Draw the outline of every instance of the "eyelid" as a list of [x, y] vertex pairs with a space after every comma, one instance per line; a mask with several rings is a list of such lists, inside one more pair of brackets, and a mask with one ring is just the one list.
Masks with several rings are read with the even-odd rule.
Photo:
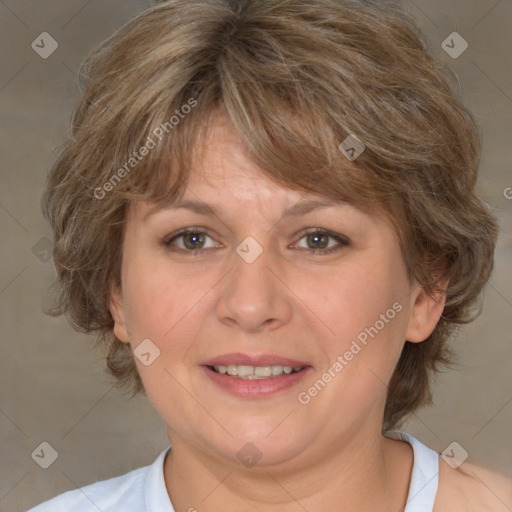
[[340, 233], [337, 233], [322, 227], [311, 227], [298, 232], [297, 236], [303, 237], [308, 234], [312, 234], [319, 233], [326, 234], [334, 238], [349, 244], [348, 238]]

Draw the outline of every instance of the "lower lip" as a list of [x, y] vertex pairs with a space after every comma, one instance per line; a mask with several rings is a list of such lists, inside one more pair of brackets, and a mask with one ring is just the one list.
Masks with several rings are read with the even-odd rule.
[[226, 374], [222, 374], [218, 373], [206, 366], [201, 366], [206, 375], [217, 385], [230, 393], [239, 397], [250, 398], [264, 398], [275, 394], [286, 389], [290, 388], [300, 382], [312, 368], [310, 367], [305, 367], [297, 373], [287, 374], [265, 379], [243, 379], [236, 377], [232, 377]]

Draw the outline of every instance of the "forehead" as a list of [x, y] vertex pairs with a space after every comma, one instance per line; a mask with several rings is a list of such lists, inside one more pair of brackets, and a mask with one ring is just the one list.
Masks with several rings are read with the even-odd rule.
[[203, 182], [215, 184], [238, 177], [248, 181], [261, 181], [263, 177], [261, 169], [257, 166], [240, 136], [226, 117], [218, 114], [198, 135], [192, 150], [191, 169], [189, 185], [196, 184]]
[[[197, 139], [192, 152], [191, 169], [186, 187], [182, 191], [181, 197], [193, 200], [194, 194], [207, 193], [214, 193], [218, 195], [218, 199], [243, 200], [251, 199], [270, 200], [285, 204], [305, 199], [334, 203], [338, 202], [322, 194], [306, 190], [293, 183], [293, 175], [287, 175], [287, 183], [277, 182], [275, 170], [272, 176], [258, 165], [246, 145], [229, 120], [224, 115], [217, 115], [204, 131]], [[340, 200], [340, 204], [349, 204]]]
[[216, 115], [212, 120], [198, 135], [192, 150], [190, 172], [185, 186], [176, 200], [186, 200], [198, 202], [207, 197], [221, 203], [225, 201], [258, 201], [263, 202], [267, 201], [278, 202], [283, 205], [300, 200], [305, 197], [320, 200], [327, 198], [319, 194], [309, 192], [293, 185], [293, 181], [287, 184], [279, 183], [258, 165], [245, 144], [229, 120], [224, 115]]
[[[265, 218], [274, 223], [279, 219], [288, 219], [301, 216], [316, 210], [331, 208], [347, 218], [364, 220], [364, 224], [374, 222], [381, 223], [387, 220], [350, 200], [302, 188], [294, 183], [293, 173], [275, 171], [269, 173], [257, 164], [255, 159], [229, 119], [222, 113], [214, 113], [195, 135], [190, 154], [190, 167], [184, 184], [177, 193], [158, 202], [138, 201], [130, 209], [135, 216], [145, 220], [160, 212], [191, 211], [201, 215], [222, 218], [224, 213], [231, 218], [238, 217], [241, 223], [250, 223], [251, 219], [260, 221]], [[281, 182], [276, 176], [283, 177]]]
[[198, 138], [192, 152], [191, 167], [186, 184], [177, 197], [164, 203], [144, 208], [146, 217], [163, 209], [182, 208], [204, 215], [219, 215], [220, 211], [238, 207], [256, 209], [266, 212], [284, 210], [282, 214], [287, 217], [302, 215], [319, 208], [334, 207], [356, 208], [345, 201], [337, 200], [293, 186], [293, 181], [289, 184], [279, 183], [258, 166], [240, 137], [228, 120], [222, 116], [217, 116], [214, 121]]

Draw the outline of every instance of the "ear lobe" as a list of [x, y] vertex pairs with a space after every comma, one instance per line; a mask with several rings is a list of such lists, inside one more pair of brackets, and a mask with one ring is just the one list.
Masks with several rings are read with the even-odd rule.
[[415, 295], [414, 302], [411, 306], [411, 311], [408, 325], [406, 333], [406, 340], [414, 343], [418, 343], [424, 341], [430, 336], [437, 324], [443, 312], [446, 300], [446, 289], [447, 283], [443, 283], [441, 292], [437, 293], [432, 297], [425, 291], [423, 287], [419, 288]]
[[122, 297], [120, 291], [118, 287], [114, 287], [111, 292], [109, 307], [110, 312], [114, 320], [114, 326], [113, 330], [115, 335], [120, 341], [124, 342], [129, 343], [129, 337], [126, 325], [123, 304]]

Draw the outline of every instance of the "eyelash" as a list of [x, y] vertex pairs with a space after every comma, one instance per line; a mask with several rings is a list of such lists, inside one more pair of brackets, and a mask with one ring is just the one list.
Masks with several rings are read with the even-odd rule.
[[[332, 253], [350, 245], [349, 241], [343, 237], [326, 230], [318, 228], [310, 228], [300, 233], [300, 241], [308, 235], [316, 234], [325, 235], [335, 240], [340, 245], [326, 249], [304, 249], [308, 250], [314, 254], [320, 254], [324, 255]], [[213, 238], [208, 231], [202, 228], [195, 228], [186, 228], [173, 234], [163, 242], [163, 245], [168, 248], [172, 247], [172, 242], [179, 238], [189, 234], [196, 235], [206, 235], [210, 238]], [[191, 253], [199, 253], [207, 249], [188, 249], [176, 248], [180, 251]]]

